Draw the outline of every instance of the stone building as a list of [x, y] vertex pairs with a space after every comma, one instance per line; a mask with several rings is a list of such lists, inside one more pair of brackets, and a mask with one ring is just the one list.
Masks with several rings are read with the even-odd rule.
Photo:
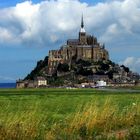
[[41, 77], [37, 77], [35, 80], [35, 83], [36, 87], [46, 87], [47, 85], [47, 80], [43, 77], [39, 76]]
[[107, 50], [106, 50], [104, 45], [102, 45], [98, 42], [96, 37], [87, 34], [84, 28], [84, 24], [83, 17], [82, 15], [81, 26], [81, 28], [79, 32], [79, 36], [78, 39], [68, 39], [66, 45], [64, 45], [58, 50], [53, 50], [49, 51], [48, 68], [48, 74], [53, 74], [56, 70], [57, 67], [59, 63], [66, 63], [70, 66], [73, 60], [75, 60], [75, 61], [79, 59], [94, 61], [103, 60], [107, 60], [109, 59], [109, 55]]
[[37, 77], [33, 80], [22, 80], [20, 79], [16, 81], [16, 88], [33, 88], [46, 87], [47, 85], [47, 80], [43, 77]]

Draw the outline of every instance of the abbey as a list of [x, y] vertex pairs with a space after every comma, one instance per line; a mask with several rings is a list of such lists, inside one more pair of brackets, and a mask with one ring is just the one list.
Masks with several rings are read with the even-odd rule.
[[62, 45], [62, 47], [58, 50], [51, 50], [49, 51], [48, 68], [48, 74], [53, 74], [56, 70], [57, 67], [59, 63], [66, 63], [70, 66], [73, 60], [77, 61], [78, 60], [80, 59], [85, 60], [94, 61], [105, 60], [109, 60], [109, 55], [107, 50], [106, 50], [104, 45], [102, 45], [98, 42], [96, 37], [87, 34], [84, 28], [84, 24], [83, 17], [82, 15], [81, 24], [81, 28], [79, 32], [79, 36], [78, 39], [68, 39], [66, 45]]

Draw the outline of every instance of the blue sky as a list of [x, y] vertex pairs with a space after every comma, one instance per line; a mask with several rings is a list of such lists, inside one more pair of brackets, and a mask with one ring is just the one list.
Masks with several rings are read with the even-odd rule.
[[[4, 8], [5, 7], [15, 6], [16, 4], [22, 2], [27, 1], [25, 0], [0, 0], [0, 7]], [[94, 4], [99, 2], [103, 2], [106, 0], [80, 0], [80, 2], [85, 2], [89, 4]], [[38, 3], [44, 0], [32, 0], [33, 3]]]
[[0, 67], [0, 82], [12, 82], [19, 78], [24, 78], [35, 66], [37, 61], [44, 58], [48, 53], [49, 49], [58, 49], [61, 45], [65, 44], [66, 40], [70, 38], [77, 38], [80, 27], [81, 14], [84, 13], [85, 28], [87, 33], [95, 35], [101, 43], [105, 43], [106, 47], [109, 52], [111, 59], [117, 63], [124, 64], [129, 67], [136, 72], [140, 72], [140, 23], [140, 0], [79, 0], [52, 0], [48, 1], [34, 0], [30, 1], [20, 0], [0, 0]]

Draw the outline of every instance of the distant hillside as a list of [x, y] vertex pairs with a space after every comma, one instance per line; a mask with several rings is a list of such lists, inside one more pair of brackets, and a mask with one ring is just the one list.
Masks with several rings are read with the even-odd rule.
[[38, 76], [43, 76], [44, 77], [46, 73], [46, 71], [48, 64], [48, 56], [47, 56], [43, 59], [45, 60], [42, 60], [38, 61], [36, 66], [31, 72], [31, 73], [26, 76], [24, 80], [33, 80]]
[[95, 62], [91, 61], [87, 61], [80, 59], [78, 61], [74, 61], [69, 67], [69, 65], [65, 63], [61, 64], [61, 63], [58, 64], [56, 72], [50, 77], [47, 72], [48, 66], [48, 56], [46, 56], [44, 60], [41, 60], [37, 62], [37, 66], [32, 70], [30, 74], [27, 75], [24, 80], [32, 80], [39, 76], [45, 77], [50, 85], [60, 85], [72, 83], [79, 83], [84, 82], [88, 80], [89, 76], [98, 75], [103, 77], [104, 76], [109, 77], [107, 78], [111, 80], [114, 82], [126, 82], [124, 81], [130, 82], [138, 80], [140, 78], [138, 74], [135, 74], [129, 70], [129, 68], [123, 65], [119, 66], [119, 65], [115, 63], [110, 60], [104, 60]]

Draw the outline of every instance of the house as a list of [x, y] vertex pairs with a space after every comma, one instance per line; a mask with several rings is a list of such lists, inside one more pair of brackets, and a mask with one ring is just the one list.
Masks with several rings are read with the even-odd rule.
[[20, 79], [16, 81], [16, 88], [25, 88], [25, 82], [22, 80]]
[[36, 87], [35, 84], [34, 80], [29, 80], [25, 82], [25, 88], [35, 88]]
[[47, 80], [43, 77], [38, 77], [34, 80], [22, 80], [20, 79], [16, 81], [16, 88], [33, 88], [42, 87], [46, 87], [47, 85]]
[[109, 80], [109, 79], [108, 75], [98, 75], [94, 74], [96, 75], [91, 75], [87, 77], [88, 81], [93, 82], [93, 81], [96, 82], [102, 80], [106, 81], [107, 83]]
[[99, 87], [103, 87], [107, 86], [107, 83], [105, 81], [101, 80], [99, 82], [98, 80], [96, 86]]
[[37, 77], [35, 80], [35, 83], [36, 87], [43, 87], [47, 86], [47, 80], [43, 77], [39, 76], [41, 77]]

